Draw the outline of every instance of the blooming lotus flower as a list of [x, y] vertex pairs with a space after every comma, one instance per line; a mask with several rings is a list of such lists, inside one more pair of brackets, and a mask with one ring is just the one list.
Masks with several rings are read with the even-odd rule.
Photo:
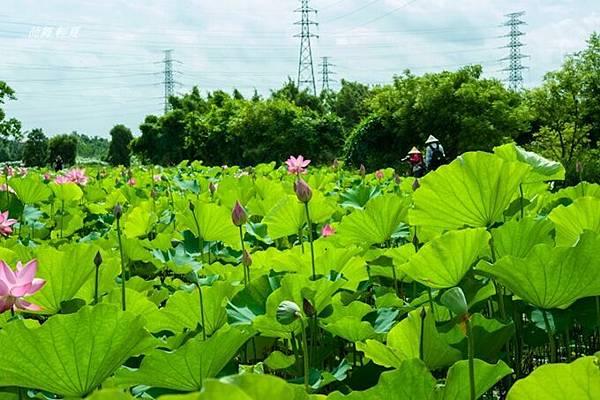
[[4, 236], [8, 236], [12, 233], [12, 229], [11, 226], [18, 222], [14, 219], [9, 219], [9, 215], [8, 211], [4, 211], [6, 212], [0, 213], [0, 235]]
[[16, 194], [16, 193], [9, 185], [8, 187], [6, 183], [0, 185], [0, 192], [4, 192], [8, 191], [9, 193]]
[[26, 176], [28, 172], [28, 168], [24, 167], [19, 167], [18, 170], [18, 174], [21, 176]]
[[128, 185], [131, 186], [135, 186], [137, 184], [137, 180], [136, 179], [132, 177], [133, 178], [130, 178], [127, 182]]
[[42, 308], [23, 299], [23, 298], [34, 294], [42, 288], [46, 282], [46, 280], [34, 278], [37, 271], [37, 262], [35, 259], [28, 262], [24, 267], [20, 261], [16, 265], [17, 270], [13, 271], [4, 261], [0, 261], [0, 313], [10, 310], [21, 309], [21, 310], [38, 311]]
[[14, 174], [14, 170], [11, 166], [7, 166], [4, 168], [4, 172], [6, 176], [12, 177]]
[[324, 237], [328, 237], [334, 235], [336, 232], [335, 228], [334, 228], [329, 224], [325, 224], [322, 229], [321, 234]]
[[294, 187], [295, 192], [297, 197], [300, 202], [304, 203], [308, 203], [312, 198], [312, 191], [310, 187], [303, 179], [299, 179], [299, 180], [295, 182]]
[[155, 175], [154, 174], [153, 179], [155, 183], [161, 182], [162, 178], [162, 176], [160, 175]]
[[380, 181], [384, 178], [384, 174], [381, 170], [377, 170], [375, 173], [375, 176], [378, 181]]
[[248, 216], [246, 211], [238, 200], [236, 203], [232, 211], [232, 221], [235, 226], [241, 226], [243, 225], [247, 222]]
[[55, 183], [59, 185], [65, 184], [71, 182], [66, 176], [64, 176], [60, 175], [62, 176], [57, 176], [55, 180]]
[[284, 162], [288, 165], [288, 172], [292, 174], [300, 174], [306, 172], [306, 168], [310, 164], [311, 160], [305, 160], [303, 156], [299, 155], [298, 157], [290, 156], [290, 158]]
[[88, 183], [89, 178], [85, 175], [85, 170], [83, 169], [73, 169], [67, 173], [66, 176], [69, 181], [75, 183], [79, 185], [84, 186]]

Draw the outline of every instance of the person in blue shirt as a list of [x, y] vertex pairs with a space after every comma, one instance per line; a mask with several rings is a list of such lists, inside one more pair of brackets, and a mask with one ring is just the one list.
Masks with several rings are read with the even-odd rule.
[[438, 139], [432, 135], [430, 135], [426, 142], [426, 152], [425, 163], [428, 171], [432, 171], [436, 169], [445, 163], [445, 158], [446, 158], [444, 150]]

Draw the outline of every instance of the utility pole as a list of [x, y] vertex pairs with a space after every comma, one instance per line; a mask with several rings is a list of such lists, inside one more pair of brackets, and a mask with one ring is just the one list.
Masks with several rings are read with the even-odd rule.
[[522, 70], [529, 68], [522, 65], [522, 59], [528, 57], [522, 54], [521, 49], [524, 45], [521, 41], [521, 37], [526, 34], [520, 30], [520, 26], [527, 24], [521, 18], [525, 15], [525, 11], [507, 14], [506, 13], [507, 21], [502, 25], [510, 28], [509, 34], [504, 36], [509, 38], [509, 44], [503, 48], [509, 48], [509, 56], [500, 60], [509, 62], [509, 66], [501, 71], [509, 72], [506, 80], [510, 89], [517, 92], [523, 88], [523, 77]]
[[164, 113], [166, 114], [171, 108], [169, 101], [169, 98], [174, 95], [174, 91], [175, 83], [173, 73], [173, 63], [172, 54], [173, 50], [164, 50], [164, 100]]
[[322, 91], [330, 91], [330, 83], [336, 82], [332, 78], [331, 80], [330, 75], [335, 75], [335, 72], [332, 71], [332, 69], [335, 65], [329, 62], [330, 57], [322, 57], [322, 63], [320, 64], [322, 73], [322, 79], [321, 77], [322, 85]]
[[310, 19], [311, 12], [316, 15], [317, 11], [309, 6], [309, 0], [301, 0], [301, 7], [294, 11], [301, 14], [301, 20], [295, 23], [295, 25], [301, 25], [301, 32], [293, 37], [300, 37], [300, 50], [298, 68], [298, 72], [297, 85], [300, 90], [307, 88], [316, 96], [316, 83], [315, 79], [313, 61], [311, 43], [311, 38], [318, 36], [311, 33], [310, 26], [318, 24]]

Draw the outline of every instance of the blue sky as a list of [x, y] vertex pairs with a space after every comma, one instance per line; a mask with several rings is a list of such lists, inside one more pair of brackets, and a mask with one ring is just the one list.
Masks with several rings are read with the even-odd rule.
[[[115, 123], [124, 123], [135, 132], [146, 114], [162, 112], [162, 50], [173, 48], [176, 68], [177, 92], [187, 92], [196, 84], [204, 91], [239, 88], [244, 94], [251, 95], [255, 87], [263, 96], [279, 86], [290, 76], [295, 79], [299, 46], [294, 22], [299, 16], [293, 13], [300, 0], [44, 0], [0, 0], [0, 78], [17, 91], [18, 100], [5, 105], [8, 116], [20, 118], [26, 130], [41, 126], [48, 135], [76, 131], [90, 135], [106, 136]], [[465, 64], [482, 63], [487, 76], [504, 79], [503, 64], [497, 61], [506, 56], [506, 28], [500, 26], [508, 12], [526, 11], [524, 27], [528, 70], [524, 71], [526, 87], [539, 84], [545, 72], [559, 67], [565, 55], [582, 49], [591, 32], [600, 30], [600, 8], [596, 0], [312, 0], [310, 5], [320, 11], [316, 17], [318, 39], [313, 39], [315, 65], [324, 56], [331, 57], [337, 79], [343, 78], [373, 84], [388, 83], [393, 76], [408, 68], [417, 74], [447, 69], [454, 70]]]

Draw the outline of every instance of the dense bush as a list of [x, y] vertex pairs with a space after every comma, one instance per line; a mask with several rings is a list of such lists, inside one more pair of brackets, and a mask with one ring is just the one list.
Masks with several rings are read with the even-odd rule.
[[42, 129], [33, 129], [28, 135], [23, 148], [23, 154], [22, 159], [24, 164], [29, 167], [40, 167], [46, 165], [48, 158], [48, 139], [43, 132]]
[[76, 161], [78, 141], [74, 136], [70, 135], [58, 135], [51, 138], [48, 145], [49, 149], [49, 163], [53, 163], [59, 155], [62, 158], [64, 165], [73, 165]]
[[130, 165], [130, 144], [133, 139], [133, 136], [130, 129], [121, 124], [114, 126], [110, 132], [111, 140], [107, 158], [111, 165], [115, 166], [119, 165], [128, 166]]

